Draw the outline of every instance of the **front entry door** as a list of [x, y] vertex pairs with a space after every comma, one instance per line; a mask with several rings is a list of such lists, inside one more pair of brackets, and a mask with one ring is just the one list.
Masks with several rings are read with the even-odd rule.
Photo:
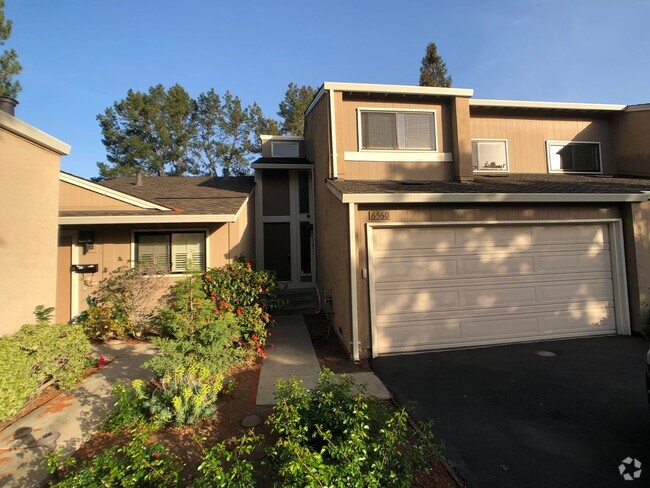
[[266, 169], [256, 171], [257, 191], [257, 207], [261, 209], [257, 224], [258, 232], [257, 259], [259, 266], [276, 271], [278, 281], [290, 287], [312, 286], [314, 265], [312, 213], [313, 208], [311, 170]]

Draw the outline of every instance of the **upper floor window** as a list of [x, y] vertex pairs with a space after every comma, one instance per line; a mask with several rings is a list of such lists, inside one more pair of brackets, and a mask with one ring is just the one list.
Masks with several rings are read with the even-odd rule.
[[557, 141], [547, 141], [547, 148], [549, 172], [554, 173], [598, 173], [602, 172], [600, 142]]
[[299, 144], [296, 142], [271, 142], [271, 157], [295, 158], [299, 158]]
[[187, 232], [183, 233], [165, 232], [142, 232], [135, 234], [135, 262], [163, 267], [166, 272], [177, 273], [185, 273], [193, 271], [206, 270], [205, 232]]
[[396, 112], [368, 110], [360, 110], [360, 116], [361, 134], [360, 139], [361, 149], [370, 150], [417, 150], [436, 151], [436, 124], [434, 112], [416, 111], [400, 111]]
[[480, 139], [472, 140], [472, 160], [474, 172], [508, 172], [508, 159], [507, 140]]

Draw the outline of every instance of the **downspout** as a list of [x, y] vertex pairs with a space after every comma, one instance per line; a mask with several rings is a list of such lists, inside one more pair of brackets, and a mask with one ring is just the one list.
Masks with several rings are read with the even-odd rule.
[[356, 241], [355, 214], [355, 203], [348, 203], [349, 223], [349, 246], [350, 260], [351, 308], [352, 330], [352, 346], [353, 358], [356, 363], [360, 360], [359, 342], [358, 319], [357, 288], [357, 276], [356, 272], [357, 268]]
[[336, 131], [336, 124], [334, 104], [334, 92], [331, 88], [329, 91], [330, 125], [331, 123], [331, 141], [332, 161], [332, 165], [331, 178], [336, 179], [338, 178], [337, 148]]

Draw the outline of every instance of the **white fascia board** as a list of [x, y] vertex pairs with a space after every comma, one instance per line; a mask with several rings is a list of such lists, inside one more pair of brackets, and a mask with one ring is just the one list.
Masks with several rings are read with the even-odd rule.
[[286, 164], [264, 163], [259, 163], [255, 164], [251, 164], [251, 168], [256, 169], [313, 169], [313, 164], [300, 163], [294, 164]]
[[88, 225], [93, 224], [97, 225], [114, 224], [152, 224], [157, 223], [170, 224], [193, 223], [220, 223], [235, 222], [237, 215], [229, 214], [183, 215], [185, 214], [167, 214], [160, 215], [130, 215], [108, 216], [69, 216], [59, 217], [59, 225]]
[[413, 95], [447, 96], [473, 97], [473, 89], [434, 87], [427, 87], [408, 85], [374, 84], [356, 83], [325, 82], [323, 86], [323, 90], [328, 90], [354, 92], [379, 93]]
[[626, 113], [627, 112], [648, 111], [650, 111], [650, 103], [645, 103], [647, 104], [629, 105], [625, 108]]
[[5, 112], [0, 111], [0, 127], [42, 147], [52, 151], [62, 156], [70, 154], [71, 146], [38, 129], [15, 117]]
[[590, 203], [637, 202], [650, 201], [650, 195], [642, 194], [577, 194], [555, 193], [467, 193], [405, 193], [389, 194], [385, 193], [373, 194], [342, 194], [338, 192], [342, 196], [338, 198], [344, 203], [556, 203], [560, 202], [567, 203], [575, 202]]
[[625, 110], [627, 105], [603, 104], [577, 103], [553, 102], [527, 101], [507, 100], [473, 99], [469, 99], [469, 103], [470, 107], [477, 106], [477, 107], [516, 108], [545, 109], [574, 110], [599, 111], [611, 111], [616, 112]]
[[314, 98], [309, 105], [305, 111], [304, 115], [307, 115], [313, 108], [318, 102], [321, 99], [325, 92], [323, 84], [318, 90]]
[[60, 172], [59, 176], [59, 180], [85, 189], [137, 207], [145, 209], [153, 209], [163, 211], [171, 211], [171, 209], [164, 207], [143, 199], [138, 198], [122, 192], [115, 190], [109, 188], [90, 181], [64, 172]]
[[263, 141], [303, 141], [304, 137], [300, 136], [284, 135], [260, 135], [260, 139]]

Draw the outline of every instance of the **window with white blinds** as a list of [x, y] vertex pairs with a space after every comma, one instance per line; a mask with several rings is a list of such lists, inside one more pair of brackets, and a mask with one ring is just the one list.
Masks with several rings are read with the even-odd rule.
[[135, 233], [135, 259], [137, 263], [160, 266], [172, 273], [185, 273], [206, 270], [205, 233], [201, 232], [178, 233], [166, 232], [147, 233]]
[[375, 150], [397, 150], [401, 149], [412, 150], [425, 150], [432, 151], [436, 150], [435, 114], [431, 112], [394, 112], [372, 111], [360, 111], [361, 127], [361, 148]]

